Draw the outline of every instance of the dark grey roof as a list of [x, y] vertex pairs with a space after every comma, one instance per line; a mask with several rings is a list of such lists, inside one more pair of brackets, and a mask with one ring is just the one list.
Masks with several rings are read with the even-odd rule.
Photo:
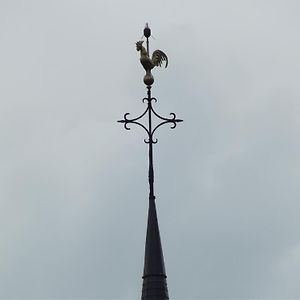
[[148, 221], [147, 228], [147, 232], [145, 250], [144, 270], [143, 279], [142, 300], [164, 300], [169, 299], [166, 278], [166, 274], [165, 270], [163, 254], [160, 237], [158, 222], [157, 218], [155, 201], [155, 197], [149, 199]]

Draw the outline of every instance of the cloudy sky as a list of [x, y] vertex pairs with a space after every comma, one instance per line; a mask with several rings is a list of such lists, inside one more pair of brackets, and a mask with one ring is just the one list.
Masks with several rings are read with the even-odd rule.
[[138, 127], [126, 132], [116, 121], [126, 112], [136, 115], [145, 110], [141, 99], [147, 94], [142, 79], [144, 74], [134, 43], [141, 38], [145, 21], [152, 29], [151, 50], [159, 48], [169, 56], [169, 68], [154, 71], [153, 95], [159, 100], [155, 107], [163, 116], [173, 112], [186, 121], [173, 130], [163, 127], [157, 133], [158, 142], [155, 146], [155, 176], [158, 214], [171, 299], [300, 299], [300, 157], [300, 92], [299, 77], [300, 34], [300, 1], [253, 0], [173, 1], [118, 1], [98, 0], [10, 1], [0, 0], [0, 7], [0, 252], [0, 299], [139, 299], [141, 294], [148, 191], [147, 180], [147, 146], [142, 142], [146, 134]]

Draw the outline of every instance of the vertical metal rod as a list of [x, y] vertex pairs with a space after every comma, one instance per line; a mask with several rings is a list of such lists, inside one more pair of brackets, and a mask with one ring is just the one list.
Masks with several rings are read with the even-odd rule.
[[149, 40], [147, 36], [146, 39], [147, 52], [148, 58], [149, 56]]
[[150, 132], [149, 141], [149, 168], [148, 172], [149, 190], [150, 188], [149, 195], [149, 201], [152, 200], [154, 201], [155, 200], [154, 191], [154, 177], [153, 158], [153, 142], [151, 133], [152, 131], [152, 112], [151, 93], [151, 86], [147, 86], [148, 90], [147, 92], [148, 100], [148, 116], [149, 134]]

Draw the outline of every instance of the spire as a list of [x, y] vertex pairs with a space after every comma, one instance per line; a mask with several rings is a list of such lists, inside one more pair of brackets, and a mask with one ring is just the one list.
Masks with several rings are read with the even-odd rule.
[[[147, 102], [147, 108], [140, 116], [133, 118], [127, 118], [131, 113], [124, 113], [124, 119], [117, 121], [123, 123], [126, 130], [130, 130], [129, 125], [133, 124], [138, 125], [145, 130], [148, 138], [143, 141], [148, 144], [149, 158], [148, 180], [149, 184], [149, 200], [148, 219], [146, 239], [144, 265], [142, 296], [142, 300], [169, 300], [166, 278], [167, 278], [165, 270], [163, 254], [161, 243], [158, 223], [155, 203], [154, 188], [153, 148], [153, 145], [157, 143], [157, 139], [153, 137], [154, 134], [159, 127], [165, 124], [172, 124], [171, 129], [174, 129], [178, 123], [184, 121], [177, 118], [175, 113], [170, 113], [170, 117], [164, 117], [158, 114], [152, 106], [152, 102], [157, 102], [157, 99], [151, 96], [151, 90], [154, 79], [150, 71], [155, 67], [160, 66], [164, 62], [168, 63], [168, 59], [165, 53], [160, 50], [155, 50], [150, 59], [149, 52], [149, 38], [151, 35], [151, 31], [147, 23], [143, 33], [146, 38], [147, 50], [143, 47], [143, 41], [136, 42], [136, 50], [140, 52], [140, 61], [146, 72], [144, 78], [144, 82], [147, 87], [147, 97], [142, 100]], [[160, 123], [152, 127], [152, 117], [154, 116], [159, 119]], [[144, 116], [148, 116], [148, 126], [139, 122]]]
[[142, 300], [165, 300], [169, 299], [166, 279], [166, 275], [164, 263], [163, 253], [161, 243], [158, 223], [156, 211], [155, 201], [155, 197], [150, 197], [149, 202], [148, 219], [146, 241], [145, 249], [144, 272], [143, 277]]

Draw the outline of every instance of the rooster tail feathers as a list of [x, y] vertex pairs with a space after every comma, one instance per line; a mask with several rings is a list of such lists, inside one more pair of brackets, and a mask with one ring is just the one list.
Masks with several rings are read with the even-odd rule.
[[159, 50], [155, 50], [152, 55], [152, 61], [155, 66], [161, 66], [164, 61], [165, 63], [165, 67], [169, 66], [168, 65], [168, 60], [167, 56], [163, 51]]

